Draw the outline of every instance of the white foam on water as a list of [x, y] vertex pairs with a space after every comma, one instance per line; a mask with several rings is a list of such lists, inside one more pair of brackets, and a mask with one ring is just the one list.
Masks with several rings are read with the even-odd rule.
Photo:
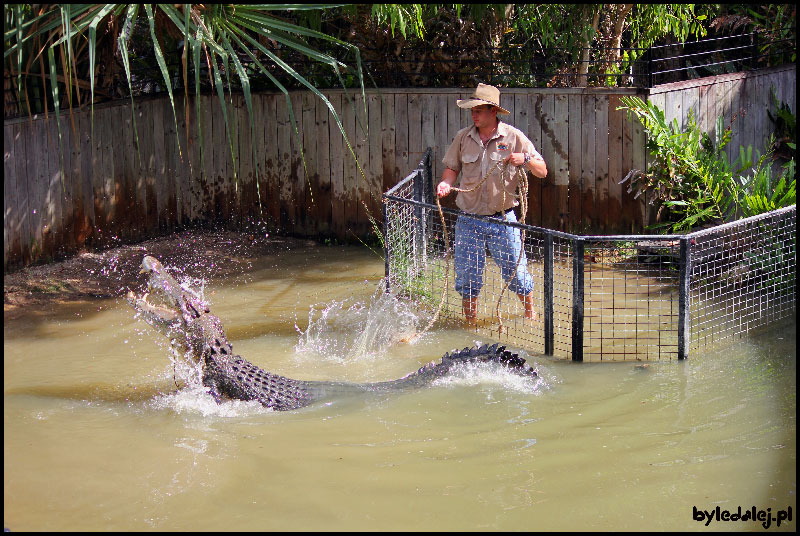
[[542, 374], [541, 368], [537, 370], [538, 376], [521, 375], [499, 363], [477, 362], [461, 363], [454, 365], [448, 375], [435, 379], [432, 385], [444, 387], [465, 386], [473, 387], [483, 385], [494, 385], [509, 391], [530, 394], [539, 394], [543, 391], [549, 389], [551, 384], [549, 373]]
[[189, 385], [175, 392], [156, 396], [148, 405], [152, 408], [158, 410], [170, 410], [182, 415], [197, 415], [205, 417], [236, 418], [252, 416], [274, 411], [266, 408], [257, 401], [225, 400], [219, 405], [202, 385]]

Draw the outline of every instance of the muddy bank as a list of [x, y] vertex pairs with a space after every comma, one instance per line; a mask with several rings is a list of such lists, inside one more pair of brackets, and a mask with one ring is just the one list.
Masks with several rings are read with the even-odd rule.
[[167, 266], [191, 267], [192, 276], [210, 279], [247, 270], [252, 260], [262, 255], [300, 248], [320, 247], [315, 241], [287, 237], [258, 235], [237, 232], [197, 230], [172, 234], [132, 245], [126, 245], [96, 253], [83, 253], [64, 261], [26, 268], [4, 276], [4, 318], [11, 318], [22, 312], [45, 311], [54, 304], [122, 296], [127, 290], [140, 287], [144, 280], [139, 271], [142, 258], [145, 254], [157, 257]]

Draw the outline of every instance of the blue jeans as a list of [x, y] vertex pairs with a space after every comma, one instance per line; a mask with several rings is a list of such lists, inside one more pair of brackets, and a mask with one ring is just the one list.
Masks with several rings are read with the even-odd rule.
[[[502, 277], [506, 282], [510, 279], [509, 288], [519, 295], [527, 295], [533, 290], [534, 284], [531, 276], [527, 269], [527, 260], [522, 245], [519, 229], [498, 223], [474, 219], [466, 215], [459, 215], [455, 227], [455, 289], [464, 298], [474, 298], [478, 296], [483, 285], [483, 274], [486, 258], [487, 246], [492, 257], [501, 269]], [[505, 221], [516, 222], [516, 215], [511, 211], [504, 216]], [[520, 261], [520, 251], [523, 256]]]

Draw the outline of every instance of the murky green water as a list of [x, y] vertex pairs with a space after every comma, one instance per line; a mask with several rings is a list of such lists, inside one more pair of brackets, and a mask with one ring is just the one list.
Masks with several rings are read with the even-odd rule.
[[[543, 378], [535, 382], [487, 368], [466, 369], [430, 388], [401, 394], [355, 397], [294, 412], [269, 412], [255, 404], [231, 403], [218, 406], [197, 388], [176, 389], [166, 343], [121, 300], [59, 308], [49, 313], [4, 322], [4, 525], [12, 530], [476, 530], [764, 530], [759, 522], [711, 522], [709, 527], [693, 519], [693, 506], [703, 510], [770, 509], [772, 517], [791, 506], [793, 518], [778, 530], [796, 530], [796, 329], [793, 320], [767, 333], [717, 350], [694, 354], [688, 362], [657, 362], [641, 369], [632, 364], [572, 364], [529, 355]], [[302, 379], [384, 380], [402, 376], [451, 349], [474, 344], [477, 335], [454, 326], [436, 328], [412, 346], [398, 341], [419, 318], [406, 306], [374, 297], [384, 262], [370, 253], [357, 248], [311, 248], [268, 257], [242, 276], [207, 283], [204, 290], [238, 352], [267, 370]]]

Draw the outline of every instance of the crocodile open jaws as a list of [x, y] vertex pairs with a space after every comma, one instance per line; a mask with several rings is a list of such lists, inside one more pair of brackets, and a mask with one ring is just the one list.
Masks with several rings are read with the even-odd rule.
[[[144, 256], [141, 273], [149, 274], [148, 285], [150, 292], [140, 296], [128, 292], [128, 300], [141, 314], [141, 318], [170, 336], [185, 352], [202, 365], [202, 383], [219, 404], [223, 399], [256, 400], [266, 407], [278, 410], [290, 410], [299, 408], [346, 393], [361, 392], [385, 392], [429, 385], [434, 379], [446, 375], [457, 363], [474, 362], [496, 362], [521, 375], [534, 377], [538, 374], [520, 357], [498, 344], [469, 348], [445, 354], [439, 362], [432, 362], [398, 380], [370, 383], [295, 380], [265, 371], [234, 353], [231, 343], [227, 339], [221, 321], [214, 316], [198, 294], [180, 285], [154, 257]], [[158, 293], [162, 303], [155, 304], [148, 301], [148, 295]]]

